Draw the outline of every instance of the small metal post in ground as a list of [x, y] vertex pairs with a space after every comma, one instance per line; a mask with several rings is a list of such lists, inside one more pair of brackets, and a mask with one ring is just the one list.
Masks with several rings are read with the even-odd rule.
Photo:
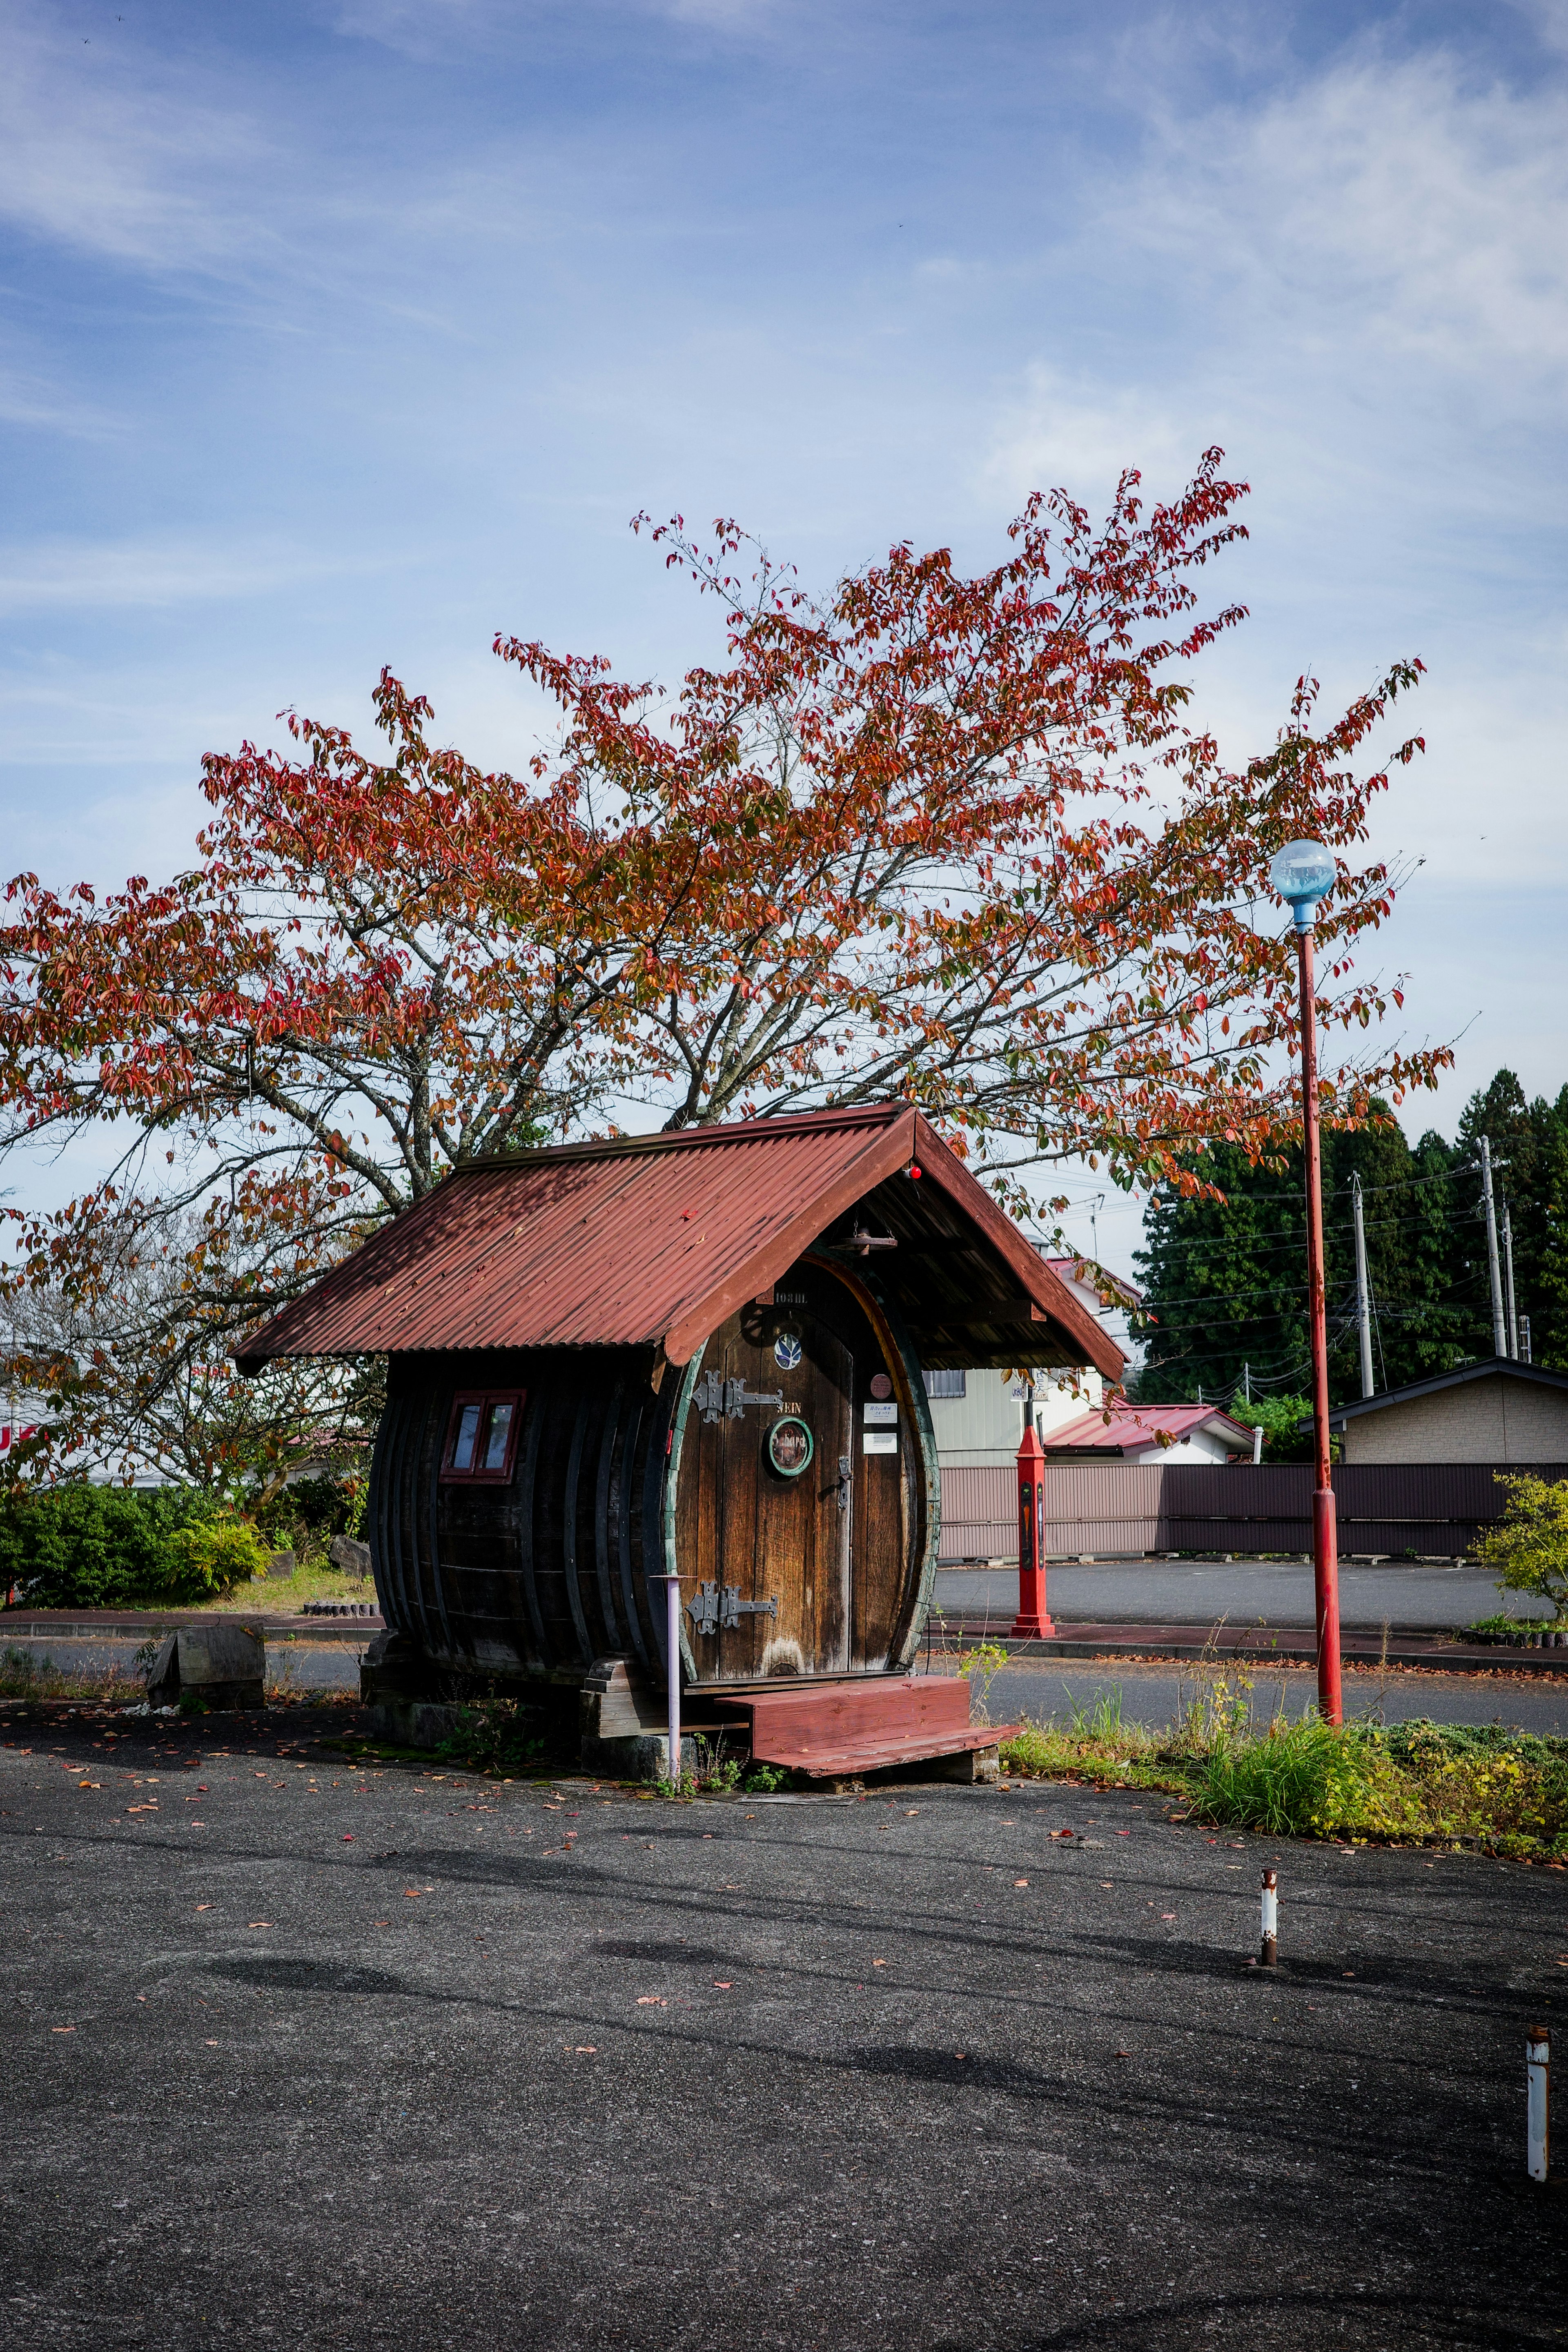
[[1278, 1958], [1278, 1876], [1275, 1869], [1268, 1868], [1261, 1873], [1260, 1894], [1260, 1943], [1258, 1965], [1268, 1967], [1276, 1966]]
[[1530, 2179], [1545, 2184], [1550, 2175], [1550, 2034], [1547, 2027], [1533, 2027], [1528, 2031], [1526, 2051], [1527, 2084], [1527, 2169]]
[[667, 1634], [668, 1735], [668, 1778], [678, 1791], [681, 1781], [680, 1645], [680, 1580], [679, 1574], [667, 1574], [648, 1580], [665, 1584], [667, 1598]]

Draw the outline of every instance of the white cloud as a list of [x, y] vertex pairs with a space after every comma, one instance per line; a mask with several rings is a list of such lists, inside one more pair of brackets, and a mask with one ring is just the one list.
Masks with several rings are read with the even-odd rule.
[[1521, 92], [1497, 81], [1477, 88], [1444, 53], [1390, 58], [1368, 46], [1337, 67], [1248, 113], [1228, 109], [1165, 126], [1153, 168], [1116, 222], [1121, 236], [1180, 263], [1189, 283], [1228, 284], [1254, 307], [1253, 328], [1342, 371], [1349, 358], [1343, 337], [1487, 379], [1495, 390], [1503, 362], [1528, 380], [1558, 378], [1568, 355], [1568, 99], [1552, 84]]
[[24, 614], [55, 608], [163, 608], [181, 604], [265, 594], [300, 582], [388, 568], [384, 556], [365, 554], [354, 560], [327, 559], [284, 541], [259, 541], [218, 546], [195, 539], [165, 538], [112, 543], [37, 542], [25, 548], [0, 551], [0, 611]]
[[[1033, 490], [1061, 486], [1086, 502], [1108, 500], [1124, 467], [1134, 467], [1143, 474], [1145, 488], [1156, 495], [1175, 490], [1190, 476], [1206, 439], [1199, 428], [1149, 394], [1124, 385], [1099, 389], [1085, 376], [1072, 378], [1043, 361], [1029, 367], [1022, 389], [1002, 407], [980, 469], [980, 485], [1016, 509]], [[1213, 414], [1205, 421], [1212, 438]]]
[[6, 71], [0, 79], [0, 215], [37, 234], [116, 259], [163, 266], [212, 268], [256, 236], [236, 186], [268, 152], [256, 127], [231, 106], [219, 106], [165, 63], [149, 75], [131, 37], [105, 37], [96, 45], [75, 37], [59, 20], [12, 1], [0, 11]]

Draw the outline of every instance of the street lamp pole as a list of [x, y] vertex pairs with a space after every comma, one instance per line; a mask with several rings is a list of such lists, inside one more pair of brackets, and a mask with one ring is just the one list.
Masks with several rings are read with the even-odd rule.
[[1313, 1499], [1314, 1569], [1319, 1707], [1322, 1719], [1337, 1727], [1342, 1720], [1342, 1706], [1335, 1503], [1331, 1484], [1326, 1339], [1325, 1280], [1315, 1009], [1313, 919], [1317, 903], [1331, 887], [1336, 874], [1332, 855], [1321, 844], [1297, 841], [1277, 855], [1269, 871], [1275, 887], [1292, 908], [1299, 960], [1305, 1192], [1308, 1235], [1309, 1320], [1313, 1395], [1315, 1483]]

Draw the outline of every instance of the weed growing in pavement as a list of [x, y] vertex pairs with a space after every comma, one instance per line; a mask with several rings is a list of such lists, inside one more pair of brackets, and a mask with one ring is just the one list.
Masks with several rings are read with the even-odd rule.
[[1007, 1664], [1008, 1653], [998, 1643], [983, 1642], [971, 1649], [961, 1652], [956, 1673], [969, 1682], [971, 1721], [983, 1725], [990, 1723], [989, 1694], [996, 1674]]
[[548, 1751], [540, 1710], [526, 1702], [501, 1696], [492, 1691], [484, 1700], [460, 1708], [456, 1731], [435, 1750], [444, 1760], [464, 1762], [476, 1770], [515, 1772], [540, 1764]]

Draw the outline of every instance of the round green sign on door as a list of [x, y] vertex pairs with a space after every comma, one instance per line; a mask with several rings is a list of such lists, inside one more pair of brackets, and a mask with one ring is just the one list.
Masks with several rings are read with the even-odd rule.
[[815, 1450], [812, 1433], [806, 1423], [797, 1415], [785, 1415], [775, 1422], [767, 1432], [766, 1451], [770, 1465], [780, 1475], [792, 1478], [800, 1475], [812, 1461]]

